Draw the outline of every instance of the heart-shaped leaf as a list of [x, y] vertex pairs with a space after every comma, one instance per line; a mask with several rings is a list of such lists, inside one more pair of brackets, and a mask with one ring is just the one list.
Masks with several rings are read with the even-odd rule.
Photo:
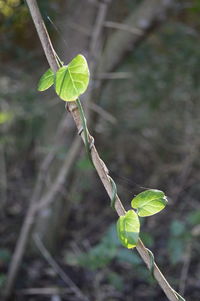
[[139, 219], [137, 215], [134, 210], [129, 210], [124, 216], [120, 216], [117, 222], [117, 230], [118, 236], [123, 246], [129, 249], [132, 248], [134, 248], [137, 244], [139, 236], [140, 228], [140, 224]]
[[53, 85], [54, 81], [54, 74], [52, 70], [50, 69], [48, 69], [42, 76], [39, 81], [38, 86], [38, 91], [44, 91], [46, 90]]
[[75, 101], [79, 96], [85, 92], [88, 86], [89, 80], [89, 71], [86, 59], [85, 60], [84, 56], [79, 54], [66, 66], [61, 67], [56, 73], [55, 89], [57, 94], [59, 95], [59, 97], [65, 101]]
[[150, 189], [152, 190], [147, 190], [138, 194], [132, 201], [131, 204], [132, 208], [137, 209], [138, 211], [138, 215], [142, 217], [146, 216], [150, 216], [155, 214], [164, 209], [167, 203], [167, 199], [165, 195], [162, 191], [158, 190], [156, 190]]

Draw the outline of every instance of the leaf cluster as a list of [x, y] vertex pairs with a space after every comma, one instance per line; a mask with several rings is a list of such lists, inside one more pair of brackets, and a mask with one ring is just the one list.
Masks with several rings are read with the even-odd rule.
[[85, 92], [88, 86], [89, 82], [89, 76], [90, 76], [88, 67], [86, 59], [83, 55], [79, 54], [67, 65], [63, 65], [59, 68], [57, 72], [55, 73], [50, 69], [47, 70], [40, 79], [38, 86], [38, 91], [44, 91], [53, 85], [57, 94], [62, 100], [67, 101], [73, 101], [77, 100], [79, 96]]
[[139, 217], [144, 217], [153, 215], [159, 212], [164, 209], [167, 203], [167, 199], [164, 193], [159, 190], [151, 189], [140, 193], [132, 199], [131, 204], [132, 208], [137, 210], [136, 211], [132, 210], [127, 211], [125, 215], [119, 217], [117, 224], [117, 230], [118, 236], [123, 246], [129, 249], [136, 247], [139, 238], [140, 230], [140, 224]]

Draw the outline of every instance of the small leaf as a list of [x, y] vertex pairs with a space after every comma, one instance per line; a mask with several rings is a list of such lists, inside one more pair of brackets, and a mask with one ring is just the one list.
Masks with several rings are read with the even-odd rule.
[[57, 72], [56, 75], [55, 88], [56, 92], [59, 96], [59, 97], [65, 101], [75, 101], [79, 96], [85, 92], [88, 86], [89, 82], [89, 71], [86, 59], [85, 60], [84, 56], [79, 54], [69, 63], [69, 65], [61, 67]]
[[44, 91], [46, 90], [53, 85], [54, 81], [54, 74], [52, 70], [50, 69], [48, 69], [42, 76], [39, 81], [38, 86], [38, 91]]
[[118, 236], [123, 246], [129, 249], [132, 248], [134, 248], [137, 244], [139, 236], [140, 227], [140, 223], [137, 215], [134, 210], [129, 210], [124, 216], [120, 216], [117, 222], [117, 230]]
[[138, 194], [132, 201], [131, 204], [132, 208], [137, 209], [138, 211], [138, 215], [142, 217], [146, 216], [150, 216], [155, 214], [164, 209], [167, 203], [167, 199], [165, 195], [162, 191], [158, 190], [152, 190], [147, 190]]

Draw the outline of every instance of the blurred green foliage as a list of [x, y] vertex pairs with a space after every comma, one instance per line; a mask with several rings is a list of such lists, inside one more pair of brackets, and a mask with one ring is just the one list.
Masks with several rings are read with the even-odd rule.
[[194, 250], [195, 248], [195, 243], [196, 237], [194, 236], [200, 236], [200, 229], [198, 229], [198, 231], [197, 235], [196, 235], [194, 230], [196, 225], [200, 225], [200, 212], [199, 210], [190, 212], [187, 216], [184, 221], [177, 220], [173, 220], [170, 226], [170, 234], [168, 243], [168, 247], [170, 259], [170, 262], [174, 265], [183, 261], [187, 244], [190, 243], [194, 244], [193, 245]]
[[82, 266], [94, 270], [108, 266], [114, 259], [121, 262], [126, 262], [132, 265], [141, 264], [141, 261], [136, 252], [131, 252], [127, 249], [123, 248], [117, 236], [116, 229], [116, 225], [112, 224], [105, 233], [99, 243], [93, 247], [92, 247], [86, 252], [77, 255], [73, 253], [68, 253], [65, 259], [68, 264], [72, 263], [73, 264]]
[[5, 112], [1, 111], [3, 112], [0, 112], [0, 124], [3, 124], [12, 120], [13, 118], [13, 114], [10, 112], [8, 112], [4, 111]]
[[77, 160], [76, 164], [76, 168], [77, 168], [82, 171], [86, 171], [93, 170], [93, 166], [90, 160], [87, 155], [84, 155], [83, 157]]
[[[27, 49], [32, 52], [37, 49], [38, 44], [38, 40], [33, 29], [33, 25], [29, 15], [28, 9], [25, 1], [21, 0], [0, 0], [0, 45], [1, 43], [0, 52], [0, 57], [6, 59], [13, 59], [22, 58], [25, 54], [27, 57]], [[39, 7], [40, 5], [41, 12], [44, 18], [46, 22], [49, 14], [53, 17], [60, 9], [60, 4], [62, 0], [55, 1], [53, 0], [44, 0], [42, 1], [38, 1]], [[48, 21], [47, 26], [49, 25]]]
[[[127, 276], [130, 282], [130, 278], [137, 275], [137, 279], [141, 279], [146, 282], [153, 283], [154, 281], [150, 275], [150, 274], [144, 265], [138, 254], [135, 250], [129, 250], [121, 246], [121, 244], [117, 236], [115, 224], [111, 224], [98, 243], [84, 252], [76, 253], [68, 251], [65, 254], [65, 262], [69, 265], [82, 267], [93, 271], [97, 272], [101, 270], [105, 275], [105, 279], [116, 289], [120, 291], [125, 290], [124, 283], [126, 277], [123, 271], [125, 269]], [[151, 234], [142, 233], [141, 237], [144, 243], [149, 247], [152, 243], [153, 237]], [[120, 268], [120, 273], [118, 271]], [[148, 244], [150, 241], [150, 245]]]

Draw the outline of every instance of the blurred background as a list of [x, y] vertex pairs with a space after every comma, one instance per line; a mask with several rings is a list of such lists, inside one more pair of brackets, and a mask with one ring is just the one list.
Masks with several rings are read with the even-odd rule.
[[[158, 215], [142, 219], [141, 239], [154, 253], [157, 263], [172, 286], [188, 300], [195, 301], [200, 300], [200, 240], [200, 187], [199, 183], [200, 127], [200, 0], [107, 0], [102, 1], [92, 0], [38, 1], [46, 25], [57, 53], [66, 64], [79, 52], [86, 56], [91, 72], [90, 86], [86, 94], [80, 98], [87, 114], [89, 128], [95, 139], [96, 146], [118, 187], [118, 193], [127, 211], [134, 195], [148, 187], [163, 190], [169, 198], [169, 206]], [[122, 247], [117, 239], [115, 227], [117, 215], [110, 207], [108, 197], [95, 171], [88, 160], [71, 118], [64, 108], [65, 103], [59, 100], [52, 89], [42, 93], [37, 92], [37, 84], [41, 75], [49, 68], [25, 2], [20, 0], [0, 0], [0, 207], [0, 291], [8, 290], [12, 300], [49, 300], [53, 301], [68, 300], [81, 300], [110, 301], [114, 300], [139, 301], [168, 300], [156, 282], [151, 276], [136, 250], [130, 251]], [[8, 286], [8, 268], [17, 251], [21, 256], [12, 285]], [[38, 209], [32, 210], [35, 205]]]

